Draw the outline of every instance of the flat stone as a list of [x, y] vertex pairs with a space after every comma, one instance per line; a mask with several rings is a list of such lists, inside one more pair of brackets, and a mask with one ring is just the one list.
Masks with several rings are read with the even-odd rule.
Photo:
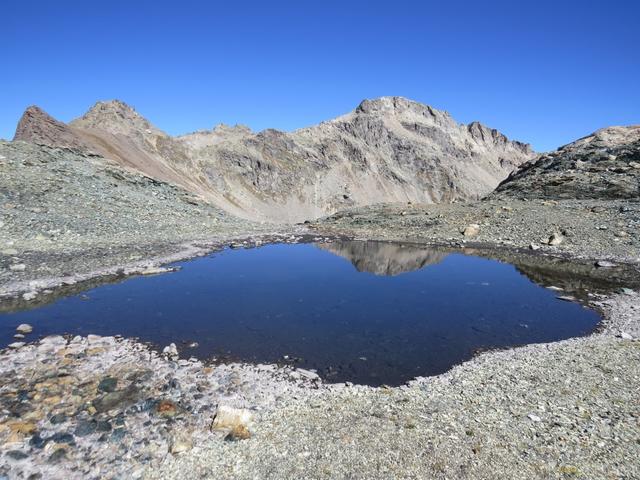
[[24, 452], [17, 450], [10, 450], [5, 453], [5, 455], [13, 459], [14, 460], [22, 460], [28, 458], [28, 454]]
[[13, 264], [9, 266], [9, 268], [10, 270], [16, 272], [21, 272], [26, 270], [26, 265], [24, 264]]
[[531, 413], [526, 416], [532, 421], [535, 422], [540, 422], [543, 420], [538, 415]]
[[8, 348], [13, 349], [18, 349], [24, 346], [25, 344], [25, 342], [14, 342], [8, 345]]
[[115, 377], [108, 376], [104, 378], [99, 382], [97, 389], [102, 392], [114, 392], [116, 389], [118, 381]]
[[54, 415], [49, 418], [50, 423], [54, 424], [54, 425], [63, 423], [67, 420], [68, 416], [62, 413], [59, 413]]
[[595, 266], [599, 268], [612, 268], [617, 266], [617, 265], [609, 261], [602, 260], [595, 262]]
[[98, 413], [102, 413], [115, 408], [121, 408], [135, 402], [137, 400], [141, 390], [135, 385], [131, 385], [125, 389], [107, 393], [103, 396], [92, 401], [92, 404]]

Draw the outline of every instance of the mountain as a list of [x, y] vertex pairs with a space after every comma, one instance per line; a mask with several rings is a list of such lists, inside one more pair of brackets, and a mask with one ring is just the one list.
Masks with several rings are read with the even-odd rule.
[[504, 135], [477, 122], [466, 125], [455, 122], [448, 113], [398, 96], [363, 101], [355, 111], [318, 125], [290, 132], [268, 129], [257, 133], [244, 126], [218, 126], [213, 129], [172, 137], [155, 127], [132, 108], [120, 101], [98, 102], [84, 115], [66, 125], [53, 119], [35, 107], [28, 108], [20, 122], [15, 139], [50, 146], [59, 146], [93, 152], [124, 167], [138, 170], [154, 178], [176, 184], [235, 215], [256, 220], [293, 222], [320, 217], [348, 207], [390, 202], [430, 203], [477, 199], [487, 194], [517, 166], [534, 157], [529, 145], [507, 139]]
[[447, 253], [433, 249], [400, 245], [395, 243], [351, 241], [340, 241], [315, 245], [319, 248], [344, 258], [352, 263], [358, 272], [366, 272], [382, 276], [393, 276], [417, 270], [427, 266], [439, 263], [446, 257]]
[[640, 198], [640, 125], [633, 126], [615, 126], [601, 129], [590, 135], [564, 146], [553, 152], [541, 155], [522, 165], [498, 186], [492, 197], [508, 196], [551, 199], [588, 199], [592, 198], [609, 199]]

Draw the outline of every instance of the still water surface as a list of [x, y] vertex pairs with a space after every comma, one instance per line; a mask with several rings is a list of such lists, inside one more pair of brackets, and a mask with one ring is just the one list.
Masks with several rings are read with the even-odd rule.
[[[180, 264], [181, 271], [152, 277], [131, 278], [116, 284], [104, 285], [36, 309], [0, 315], [0, 339], [3, 346], [11, 342], [15, 327], [22, 322], [34, 325], [34, 336], [60, 333], [133, 336], [163, 346], [174, 341], [186, 356], [227, 358], [253, 362], [291, 362], [300, 367], [315, 370], [327, 381], [351, 381], [356, 383], [398, 385], [414, 377], [441, 373], [473, 355], [476, 350], [558, 340], [590, 333], [600, 320], [596, 313], [578, 304], [559, 300], [556, 293], [533, 283], [509, 264], [467, 255], [380, 242], [339, 242], [328, 244], [271, 245], [247, 250], [228, 250]], [[187, 348], [190, 342], [199, 342], [197, 348]]]

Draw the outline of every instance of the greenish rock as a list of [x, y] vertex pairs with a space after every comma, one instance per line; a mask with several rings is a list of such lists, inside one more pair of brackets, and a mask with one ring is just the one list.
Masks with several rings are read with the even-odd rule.
[[49, 422], [55, 425], [63, 423], [67, 420], [68, 417], [64, 414], [60, 413], [54, 415], [50, 417]]
[[124, 407], [133, 403], [137, 400], [140, 394], [141, 389], [135, 385], [131, 385], [125, 389], [107, 393], [93, 401], [92, 404], [98, 413], [102, 413], [112, 409]]
[[11, 451], [7, 451], [5, 455], [15, 460], [22, 460], [28, 457], [28, 454], [19, 450], [9, 450]]
[[60, 448], [56, 450], [49, 456], [49, 462], [53, 463], [57, 463], [59, 462], [67, 456], [67, 450], [64, 448]]
[[106, 393], [114, 392], [116, 389], [118, 381], [115, 377], [107, 376], [100, 381], [97, 388], [101, 392], [108, 392]]

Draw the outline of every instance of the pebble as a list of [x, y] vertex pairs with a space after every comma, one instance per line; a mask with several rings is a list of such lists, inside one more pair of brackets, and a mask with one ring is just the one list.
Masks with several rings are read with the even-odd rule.
[[98, 385], [97, 389], [101, 392], [115, 392], [118, 381], [117, 379], [113, 377], [108, 376], [104, 378], [103, 378]]
[[8, 348], [13, 349], [18, 349], [24, 346], [25, 344], [25, 342], [14, 342], [8, 345]]
[[16, 272], [21, 272], [26, 270], [26, 265], [24, 264], [13, 264], [9, 266], [9, 268], [10, 270]]
[[530, 420], [534, 422], [541, 422], [542, 419], [538, 415], [531, 413], [527, 415]]
[[621, 332], [619, 335], [620, 338], [627, 340], [633, 340], [633, 336], [629, 334], [626, 332]]
[[601, 261], [597, 261], [595, 264], [596, 267], [603, 268], [612, 268], [617, 266], [617, 265], [611, 262], [602, 260]]

